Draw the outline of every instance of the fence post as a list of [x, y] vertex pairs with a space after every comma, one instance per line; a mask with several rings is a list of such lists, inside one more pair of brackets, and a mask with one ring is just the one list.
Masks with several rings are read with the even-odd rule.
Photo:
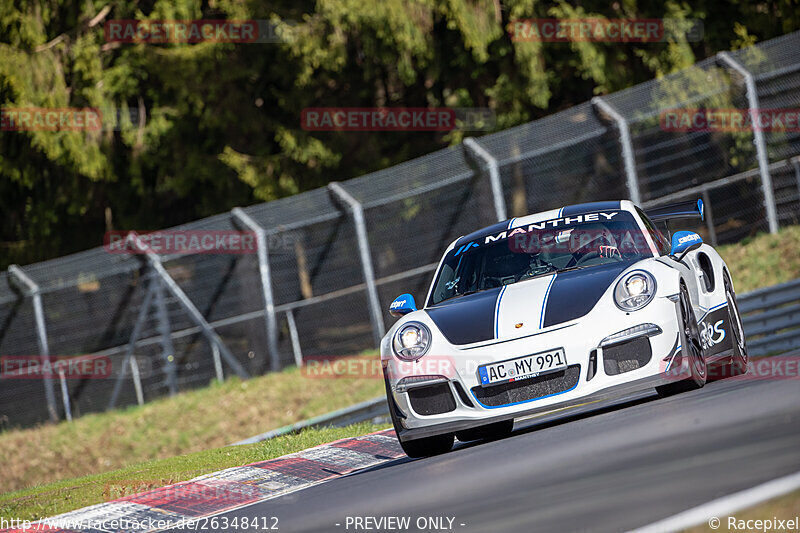
[[107, 409], [113, 409], [117, 404], [117, 399], [122, 388], [122, 380], [125, 379], [126, 363], [131, 367], [131, 376], [133, 379], [133, 386], [136, 391], [136, 402], [140, 405], [144, 405], [144, 395], [142, 392], [142, 382], [139, 373], [139, 366], [133, 353], [136, 348], [136, 341], [138, 341], [144, 326], [144, 322], [147, 318], [147, 312], [150, 307], [150, 301], [152, 300], [156, 281], [153, 277], [153, 273], [147, 273], [147, 290], [133, 325], [133, 330], [125, 348], [125, 356], [122, 360], [116, 382], [114, 384], [114, 388], [111, 392], [111, 399], [109, 400]]
[[328, 189], [340, 200], [349, 206], [353, 216], [357, 236], [361, 262], [369, 303], [375, 344], [379, 346], [385, 330], [375, 279], [366, 226], [362, 205], [337, 182], [328, 183]]
[[145, 253], [146, 259], [154, 270], [157, 277], [163, 282], [166, 289], [173, 295], [210, 342], [217, 344], [223, 357], [240, 378], [246, 379], [250, 376], [229, 350], [217, 333], [208, 323], [201, 313], [165, 269], [157, 255], [151, 251], [147, 245], [143, 243], [136, 233], [131, 231], [126, 238], [126, 246], [131, 245], [136, 249]]
[[702, 192], [702, 197], [704, 205], [704, 216], [709, 234], [709, 238], [712, 246], [717, 247], [717, 237], [713, 215], [713, 211], [710, 200], [710, 196], [707, 189], [704, 188]]
[[291, 342], [295, 361], [297, 368], [302, 367], [303, 363], [303, 359], [299, 337], [294, 317], [293, 311], [290, 309], [286, 311], [287, 321], [289, 329]]
[[798, 191], [798, 198], [800, 201], [800, 156], [799, 156], [792, 159], [792, 164], [794, 168]]
[[164, 286], [158, 279], [154, 279], [155, 287], [156, 310], [158, 329], [161, 340], [162, 358], [164, 366], [164, 371], [170, 396], [177, 394], [177, 376], [175, 358], [175, 352], [171, 337], [171, 328], [164, 295]]
[[497, 160], [473, 138], [469, 137], [464, 139], [463, 144], [471, 153], [480, 159], [485, 163], [488, 170], [496, 214], [498, 221], [503, 221], [507, 219], [507, 211], [500, 178], [499, 167]]
[[769, 162], [764, 134], [759, 125], [759, 103], [754, 75], [727, 52], [720, 52], [717, 56], [720, 60], [742, 75], [745, 81], [748, 104], [750, 108], [751, 122], [753, 126], [754, 139], [763, 192], [765, 208], [770, 232], [774, 234], [778, 231], [778, 224], [777, 213], [771, 177], [769, 170]]
[[264, 303], [268, 349], [270, 353], [270, 362], [272, 371], [280, 371], [280, 357], [278, 345], [278, 329], [271, 280], [271, 274], [269, 260], [268, 242], [265, 230], [251, 217], [245, 213], [242, 209], [237, 207], [230, 211], [233, 217], [254, 232], [256, 236], [260, 278]]
[[620, 141], [627, 184], [628, 191], [632, 202], [638, 205], [641, 203], [641, 196], [640, 191], [629, 124], [626, 118], [608, 103], [600, 97], [594, 97], [591, 101], [592, 104], [610, 117], [617, 125], [620, 135]]
[[124, 358], [120, 367], [120, 371], [113, 388], [107, 409], [114, 409], [126, 371], [126, 363], [130, 365], [137, 399], [138, 405], [143, 405], [143, 395], [138, 366], [133, 353], [135, 350], [135, 345], [141, 333], [154, 292], [154, 284], [158, 282], [153, 278], [152, 272], [147, 274], [148, 282], [147, 291], [138, 312], [137, 318], [127, 345]]
[[73, 420], [71, 411], [71, 407], [68, 388], [66, 380], [65, 372], [62, 367], [59, 371], [59, 378], [62, 396], [63, 403], [65, 411], [66, 420], [70, 422]]
[[[25, 285], [28, 291], [28, 295], [32, 297], [37, 334], [37, 338], [40, 354], [47, 366], [52, 368], [50, 357], [49, 346], [47, 335], [40, 288], [18, 265], [10, 265], [8, 269], [9, 274]], [[59, 418], [56, 406], [56, 400], [53, 379], [43, 376], [45, 395], [49, 417], [52, 422], [58, 422]]]
[[221, 360], [219, 349], [217, 345], [212, 342], [211, 345], [213, 360], [217, 380], [220, 384], [224, 382], [224, 375]]

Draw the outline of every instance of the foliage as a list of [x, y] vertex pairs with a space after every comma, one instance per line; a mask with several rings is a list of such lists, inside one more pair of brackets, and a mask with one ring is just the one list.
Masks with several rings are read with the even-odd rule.
[[[0, 266], [32, 262], [99, 245], [107, 229], [150, 229], [169, 226], [255, 202], [274, 199], [382, 168], [460, 141], [465, 133], [386, 133], [308, 132], [299, 125], [303, 108], [331, 106], [488, 107], [495, 111], [499, 130], [675, 70], [722, 50], [744, 46], [800, 28], [800, 13], [793, 0], [729, 3], [629, 0], [614, 3], [518, 0], [327, 0], [272, 3], [269, 7], [254, 0], [156, 0], [148, 2], [88, 0], [0, 1], [0, 107], [93, 107], [103, 111], [102, 131], [0, 131]], [[661, 43], [547, 43], [512, 41], [505, 28], [516, 18], [582, 17], [702, 19], [706, 36], [700, 43], [677, 39]], [[205, 43], [128, 44], [105, 41], [104, 23], [120, 19], [260, 19], [274, 22], [283, 42], [249, 44]]]

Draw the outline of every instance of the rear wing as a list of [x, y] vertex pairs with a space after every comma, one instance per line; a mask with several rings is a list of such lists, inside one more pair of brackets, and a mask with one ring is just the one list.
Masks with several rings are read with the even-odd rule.
[[645, 214], [654, 222], [678, 219], [698, 218], [704, 220], [704, 205], [701, 198], [696, 201], [683, 202], [654, 208], [646, 210]]

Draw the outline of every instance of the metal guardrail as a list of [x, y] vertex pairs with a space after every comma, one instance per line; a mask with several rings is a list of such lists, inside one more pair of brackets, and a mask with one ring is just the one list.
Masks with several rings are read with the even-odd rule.
[[234, 443], [231, 445], [240, 445], [251, 444], [267, 440], [284, 435], [296, 433], [308, 428], [331, 427], [340, 427], [375, 419], [388, 419], [389, 414], [387, 401], [385, 396], [380, 396], [364, 402], [323, 415], [273, 430]]
[[760, 289], [738, 296], [738, 302], [746, 337], [749, 356], [760, 356], [784, 352], [794, 349], [800, 348], [800, 278], [786, 283]]

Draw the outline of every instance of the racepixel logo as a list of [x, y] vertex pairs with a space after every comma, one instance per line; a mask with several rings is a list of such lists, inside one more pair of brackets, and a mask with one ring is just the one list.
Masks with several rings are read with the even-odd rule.
[[104, 242], [104, 247], [108, 253], [123, 254], [213, 254], [247, 254], [256, 253], [257, 249], [256, 233], [251, 231], [201, 230], [171, 231], [165, 230], [150, 232], [113, 231], [105, 233]]
[[0, 376], [4, 379], [56, 379], [62, 377], [68, 379], [98, 379], [110, 377], [112, 370], [111, 359], [107, 356], [55, 356], [21, 355], [19, 356], [0, 356]]
[[464, 131], [487, 130], [494, 128], [496, 122], [494, 113], [491, 109], [481, 108], [445, 108], [385, 107], [361, 108], [329, 107], [331, 108], [305, 108], [301, 114], [301, 127], [308, 131], [447, 131], [460, 130]]
[[610, 19], [591, 17], [587, 18], [563, 19], [517, 19], [510, 22], [506, 28], [513, 42], [658, 42], [670, 41], [679, 38], [689, 41], [701, 41], [703, 34], [702, 20], [694, 19]]
[[19, 108], [8, 107], [0, 109], [0, 131], [47, 131], [51, 132], [68, 131], [99, 131], [102, 127], [102, 114], [97, 108], [73, 108], [69, 107], [61, 108], [31, 107]]
[[678, 132], [750, 132], [755, 131], [778, 132], [800, 132], [800, 108], [750, 109], [724, 108], [712, 109], [700, 108], [666, 109], [660, 113], [660, 127], [663, 131]]
[[105, 23], [104, 28], [106, 42], [159, 44], [168, 43], [193, 43], [206, 42], [229, 43], [274, 43], [286, 41], [283, 30], [297, 24], [293, 21], [285, 21], [277, 23], [267, 20], [111, 20]]

